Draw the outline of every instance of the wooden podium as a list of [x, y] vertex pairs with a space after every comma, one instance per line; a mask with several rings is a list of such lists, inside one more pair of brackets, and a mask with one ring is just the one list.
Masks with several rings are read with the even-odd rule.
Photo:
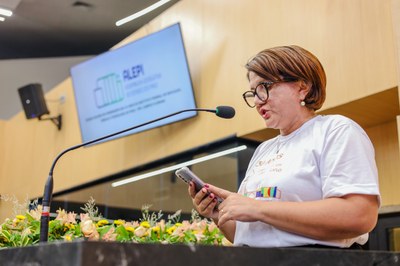
[[17, 248], [11, 248], [0, 250], [0, 265], [4, 266], [29, 265], [44, 265], [48, 266], [61, 265], [71, 266], [90, 265], [149, 265], [154, 266], [162, 265], [211, 266], [218, 265], [222, 266], [273, 265], [349, 265], [353, 266], [358, 265], [362, 266], [373, 265], [400, 265], [400, 252], [375, 251], [302, 248], [263, 248], [186, 245], [137, 244], [131, 243], [76, 241], [78, 242], [70, 242], [48, 243], [36, 246]]

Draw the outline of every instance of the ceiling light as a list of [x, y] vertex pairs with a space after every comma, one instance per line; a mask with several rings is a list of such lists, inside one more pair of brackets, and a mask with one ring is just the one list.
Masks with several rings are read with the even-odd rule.
[[244, 145], [229, 149], [195, 159], [182, 163], [167, 167], [157, 170], [140, 175], [118, 181], [111, 184], [112, 187], [116, 187], [120, 186], [147, 178], [176, 170], [185, 166], [189, 166], [192, 165], [209, 160], [223, 156], [236, 152], [247, 149], [247, 145]]
[[4, 17], [0, 17], [0, 21], [5, 21], [5, 18]]
[[116, 22], [116, 26], [120, 26], [135, 19], [144, 15], [167, 3], [171, 0], [162, 0], [158, 2], [138, 12], [120, 20]]
[[6, 9], [2, 8], [0, 8], [0, 15], [4, 16], [8, 16], [8, 17], [12, 15], [13, 14], [11, 10]]

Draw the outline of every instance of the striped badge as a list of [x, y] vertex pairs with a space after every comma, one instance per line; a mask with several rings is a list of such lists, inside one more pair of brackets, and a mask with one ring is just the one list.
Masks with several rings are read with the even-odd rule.
[[276, 187], [263, 187], [260, 189], [256, 191], [256, 198], [275, 198], [280, 199], [281, 195], [281, 191], [275, 186]]

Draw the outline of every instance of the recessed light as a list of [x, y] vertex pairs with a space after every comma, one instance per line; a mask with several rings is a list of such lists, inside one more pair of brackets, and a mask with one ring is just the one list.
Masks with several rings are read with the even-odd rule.
[[4, 16], [8, 16], [8, 17], [12, 15], [13, 13], [12, 11], [4, 8], [0, 8], [0, 15]]
[[156, 3], [142, 10], [127, 17], [117, 21], [116, 24], [116, 26], [120, 26], [124, 24], [142, 16], [152, 11], [165, 4], [169, 2], [171, 0], [161, 0]]
[[176, 170], [182, 167], [187, 166], [193, 165], [199, 163], [213, 159], [230, 154], [232, 153], [241, 151], [247, 149], [247, 145], [243, 145], [236, 147], [225, 150], [198, 158], [188, 161], [167, 167], [165, 167], [161, 169], [149, 172], [139, 175], [128, 178], [118, 181], [112, 183], [111, 185], [112, 187], [116, 187], [128, 184], [137, 181], [158, 175]]

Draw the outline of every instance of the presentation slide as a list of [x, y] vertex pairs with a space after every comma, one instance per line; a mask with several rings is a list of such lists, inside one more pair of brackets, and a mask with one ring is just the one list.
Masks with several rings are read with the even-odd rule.
[[[196, 108], [191, 79], [179, 23], [178, 23], [114, 50], [109, 51], [72, 67], [71, 72], [83, 143], [87, 142], [182, 110]], [[197, 112], [186, 112], [169, 118], [125, 133], [119, 137], [139, 132], [195, 116]]]

